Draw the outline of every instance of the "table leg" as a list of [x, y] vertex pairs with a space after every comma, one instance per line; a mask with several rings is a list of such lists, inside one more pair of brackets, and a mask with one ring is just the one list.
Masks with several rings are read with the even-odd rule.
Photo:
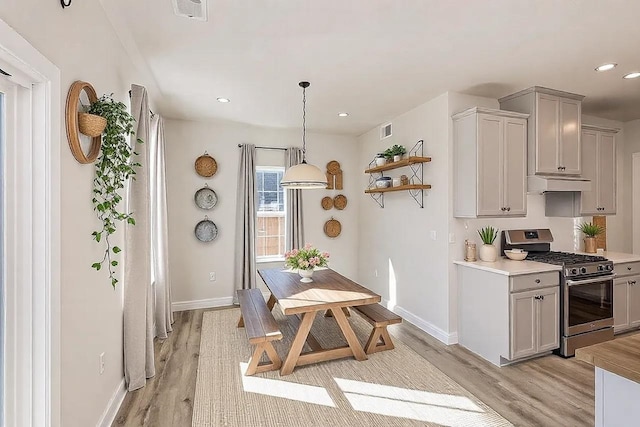
[[360, 361], [367, 360], [367, 357], [362, 347], [346, 317], [342, 310], [334, 310], [333, 313], [334, 317], [337, 322], [351, 349], [355, 358]]
[[292, 373], [306, 341], [316, 315], [316, 310], [311, 312], [307, 312], [303, 314], [302, 319], [295, 337], [293, 341], [286, 359], [281, 370], [281, 375], [288, 375]]
[[273, 294], [271, 294], [268, 300], [267, 305], [268, 308], [271, 312], [277, 301]]

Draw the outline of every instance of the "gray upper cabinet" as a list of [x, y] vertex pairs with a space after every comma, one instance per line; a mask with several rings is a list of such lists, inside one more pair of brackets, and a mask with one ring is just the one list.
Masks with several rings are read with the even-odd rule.
[[581, 102], [584, 96], [535, 86], [503, 98], [499, 100], [501, 109], [529, 114], [528, 127], [528, 175], [580, 175], [582, 170], [581, 165]]
[[526, 215], [526, 168], [527, 114], [475, 107], [453, 115], [454, 141], [454, 217], [491, 217], [522, 216]]
[[616, 147], [615, 136], [619, 129], [608, 128], [585, 125], [582, 128], [582, 151], [583, 177], [591, 180], [591, 191], [583, 191], [578, 198], [579, 202], [578, 208], [580, 216], [597, 215], [611, 215], [616, 214]]

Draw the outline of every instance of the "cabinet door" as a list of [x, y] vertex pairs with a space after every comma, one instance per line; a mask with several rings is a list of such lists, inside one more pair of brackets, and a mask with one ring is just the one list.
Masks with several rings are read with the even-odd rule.
[[503, 157], [501, 149], [501, 142], [503, 135], [503, 118], [480, 114], [478, 117], [478, 161], [477, 216], [497, 216], [502, 215], [504, 206], [502, 198], [503, 168], [502, 162]]
[[591, 215], [600, 215], [597, 194], [598, 196], [598, 132], [590, 130], [584, 130], [582, 133], [582, 177], [591, 180], [591, 191], [583, 191], [580, 196], [581, 204], [580, 208], [582, 216]]
[[543, 94], [537, 94], [536, 127], [536, 174], [559, 173], [558, 165], [559, 125], [559, 100], [557, 97]]
[[538, 295], [538, 291], [522, 292], [510, 294], [510, 360], [535, 354], [536, 352], [536, 305], [537, 301], [533, 296]]
[[504, 187], [504, 205], [507, 209], [506, 215], [526, 215], [526, 174], [527, 124], [526, 120], [506, 118], [504, 122]]
[[559, 287], [554, 287], [541, 290], [537, 294], [542, 298], [537, 300], [537, 352], [541, 352], [553, 350], [559, 347]]
[[640, 276], [630, 276], [626, 278], [628, 283], [628, 308], [629, 324], [631, 327], [635, 327], [640, 326]]
[[598, 197], [600, 210], [599, 214], [616, 214], [616, 158], [615, 135], [603, 132], [599, 134], [598, 151], [598, 159], [599, 163], [597, 172], [598, 178]]
[[580, 142], [581, 130], [581, 101], [564, 99], [560, 98], [560, 117], [559, 166], [563, 167], [561, 173], [565, 174], [578, 175], [581, 173], [581, 146]]
[[614, 280], [613, 293], [613, 304], [614, 326], [614, 331], [617, 332], [626, 329], [629, 324], [628, 299], [628, 280], [626, 279], [618, 279]]

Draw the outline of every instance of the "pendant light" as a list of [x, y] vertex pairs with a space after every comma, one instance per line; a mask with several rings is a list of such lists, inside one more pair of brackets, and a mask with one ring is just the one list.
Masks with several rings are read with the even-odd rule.
[[310, 82], [299, 82], [299, 86], [303, 88], [303, 149], [302, 147], [303, 158], [301, 163], [288, 168], [283, 177], [281, 183], [282, 187], [290, 189], [323, 189], [327, 187], [327, 179], [325, 174], [317, 167], [306, 162], [306, 88], [310, 86]]

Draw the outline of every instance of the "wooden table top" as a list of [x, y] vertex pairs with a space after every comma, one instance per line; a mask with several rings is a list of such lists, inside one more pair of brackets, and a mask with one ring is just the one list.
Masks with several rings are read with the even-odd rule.
[[273, 295], [277, 300], [284, 314], [288, 315], [333, 308], [373, 304], [380, 302], [382, 298], [377, 294], [330, 269], [314, 271], [311, 283], [302, 283], [297, 272], [277, 268], [258, 270], [258, 272]]
[[633, 381], [640, 383], [640, 334], [629, 336], [577, 349], [575, 355], [577, 359], [611, 372]]

